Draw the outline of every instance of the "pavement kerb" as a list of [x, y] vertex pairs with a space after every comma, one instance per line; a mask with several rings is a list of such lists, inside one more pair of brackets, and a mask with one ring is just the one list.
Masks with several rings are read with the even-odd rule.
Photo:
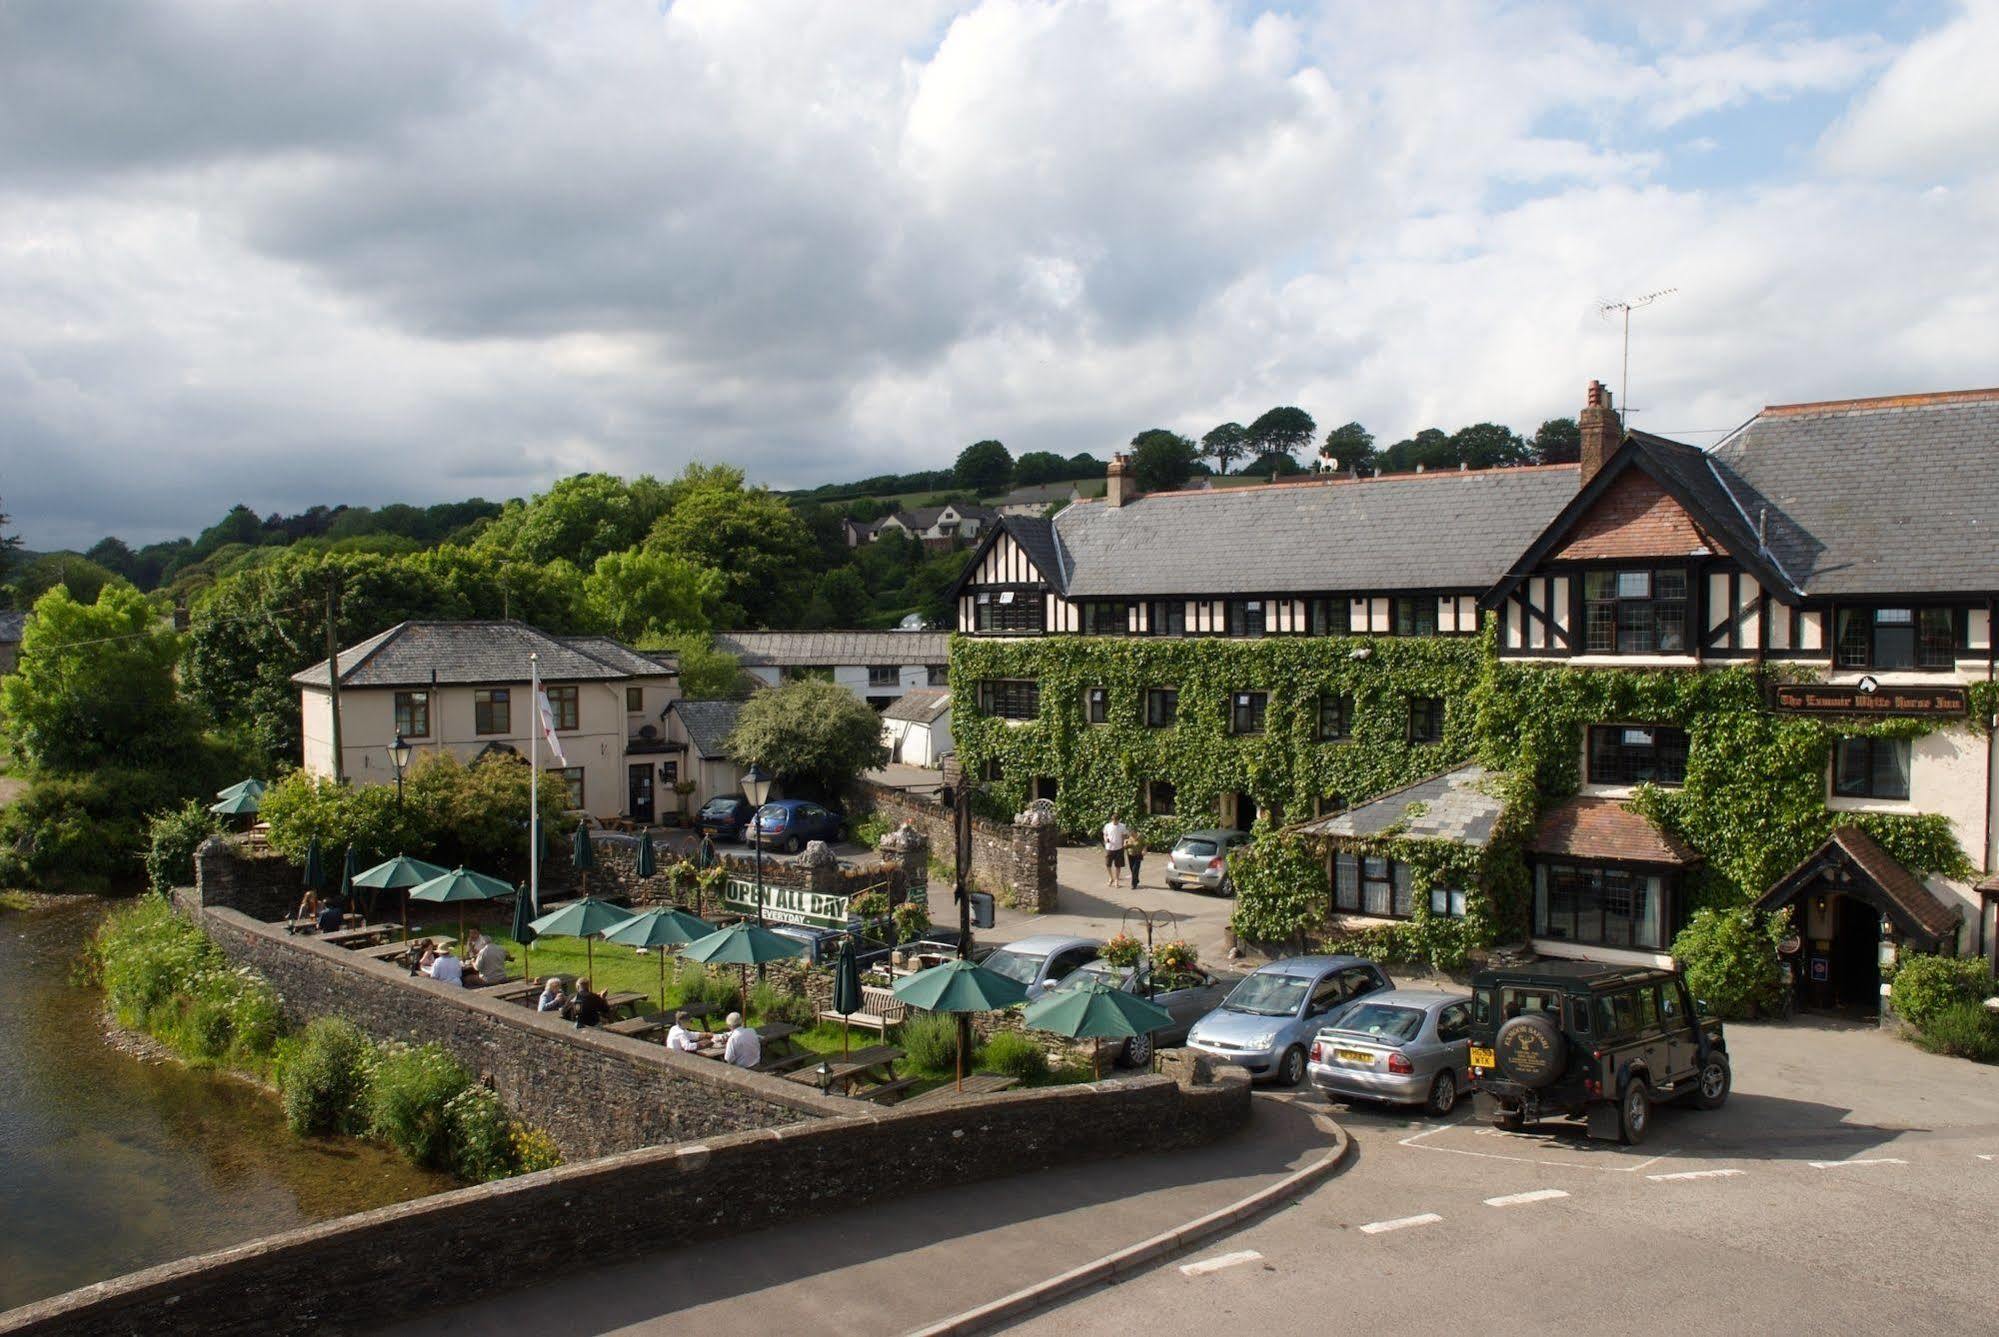
[[1076, 1292], [1128, 1276], [1152, 1266], [1167, 1255], [1190, 1249], [1316, 1186], [1341, 1166], [1351, 1151], [1351, 1140], [1343, 1128], [1321, 1112], [1310, 1111], [1314, 1124], [1330, 1134], [1334, 1142], [1317, 1160], [1228, 1206], [1000, 1298], [912, 1331], [907, 1337], [953, 1337], [980, 1332], [1021, 1317]]

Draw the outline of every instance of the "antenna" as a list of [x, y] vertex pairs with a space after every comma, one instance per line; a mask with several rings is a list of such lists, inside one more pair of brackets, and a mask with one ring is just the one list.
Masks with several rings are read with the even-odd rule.
[[1618, 398], [1624, 414], [1628, 416], [1631, 411], [1628, 387], [1630, 314], [1633, 310], [1647, 307], [1662, 298], [1677, 292], [1677, 288], [1669, 287], [1636, 298], [1618, 301], [1601, 301], [1597, 303], [1598, 314], [1608, 320], [1613, 314], [1621, 314], [1623, 329], [1623, 347], [1621, 379]]

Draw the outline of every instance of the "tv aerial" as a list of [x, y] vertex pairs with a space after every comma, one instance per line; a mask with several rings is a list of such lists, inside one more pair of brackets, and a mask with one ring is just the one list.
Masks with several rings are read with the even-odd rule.
[[1618, 395], [1622, 413], [1627, 415], [1631, 412], [1628, 388], [1630, 318], [1633, 311], [1647, 307], [1661, 299], [1677, 292], [1677, 287], [1670, 287], [1630, 299], [1600, 301], [1595, 305], [1599, 316], [1607, 320], [1615, 316], [1622, 316], [1622, 367]]

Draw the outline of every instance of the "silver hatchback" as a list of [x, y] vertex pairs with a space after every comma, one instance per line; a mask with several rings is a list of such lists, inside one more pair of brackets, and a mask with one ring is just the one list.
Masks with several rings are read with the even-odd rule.
[[1369, 995], [1336, 1014], [1318, 1033], [1311, 1048], [1308, 1072], [1313, 1088], [1335, 1096], [1424, 1105], [1432, 1115], [1448, 1115], [1469, 1085], [1468, 1061], [1472, 1002], [1470, 995], [1430, 990], [1396, 989]]
[[1234, 849], [1252, 840], [1250, 833], [1232, 829], [1209, 829], [1186, 832], [1177, 840], [1166, 858], [1164, 880], [1168, 889], [1177, 890], [1190, 887], [1214, 894], [1229, 894], [1231, 890], [1227, 874], [1227, 860]]

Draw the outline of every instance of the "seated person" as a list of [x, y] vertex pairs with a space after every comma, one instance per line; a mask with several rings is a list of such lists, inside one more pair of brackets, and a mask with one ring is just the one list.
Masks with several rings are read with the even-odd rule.
[[598, 1026], [610, 1013], [610, 1007], [605, 997], [593, 990], [589, 980], [582, 979], [577, 982], [574, 996], [569, 1005], [563, 1009], [562, 1015], [574, 1021], [578, 1028]]
[[453, 953], [451, 948], [447, 947], [439, 951], [434, 951], [426, 954], [423, 972], [431, 978], [456, 986], [464, 987], [464, 967]]
[[667, 1048], [688, 1053], [697, 1052], [703, 1042], [711, 1038], [708, 1034], [690, 1028], [691, 1017], [689, 1013], [683, 1010], [676, 1012], [673, 1025], [668, 1031], [666, 1042]]
[[[309, 889], [304, 894], [293, 917], [295, 921], [303, 921], [308, 931], [317, 925], [320, 908], [320, 901], [315, 891]], [[288, 926], [288, 932], [299, 932], [297, 922]]]
[[761, 1060], [761, 1042], [757, 1032], [746, 1025], [740, 1013], [731, 1011], [726, 1018], [728, 1033], [723, 1055], [725, 1063], [753, 1069]]
[[318, 929], [322, 934], [337, 931], [343, 926], [344, 914], [342, 906], [336, 901], [329, 899], [319, 909], [316, 916]]
[[475, 930], [468, 944], [469, 958], [472, 967], [486, 982], [497, 982], [505, 978], [508, 958], [504, 947], [480, 934]]
[[567, 1007], [569, 1000], [564, 990], [561, 978], [557, 976], [551, 976], [544, 980], [542, 992], [537, 1000], [536, 1007], [537, 1012], [561, 1012]]

